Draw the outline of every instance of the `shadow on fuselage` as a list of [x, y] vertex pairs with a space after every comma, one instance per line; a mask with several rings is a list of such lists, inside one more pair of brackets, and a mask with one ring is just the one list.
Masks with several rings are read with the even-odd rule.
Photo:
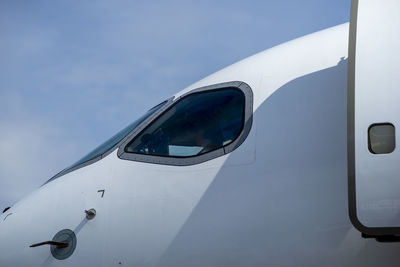
[[348, 217], [347, 194], [347, 135], [346, 116], [347, 60], [342, 59], [336, 66], [309, 74], [295, 79], [285, 84], [268, 97], [254, 113], [254, 122], [252, 131], [257, 130], [256, 162], [250, 165], [229, 166], [229, 157], [173, 241], [160, 259], [158, 266], [267, 266], [323, 266], [328, 265], [349, 266], [365, 263], [368, 244], [374, 240], [367, 241], [360, 238], [360, 234], [352, 227]]

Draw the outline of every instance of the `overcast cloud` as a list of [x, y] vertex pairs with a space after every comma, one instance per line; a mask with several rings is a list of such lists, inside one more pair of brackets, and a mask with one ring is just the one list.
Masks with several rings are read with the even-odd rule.
[[225, 1], [12, 1], [2, 0], [0, 7], [0, 209], [10, 205], [42, 184], [54, 174], [75, 161], [139, 116], [147, 109], [199, 79], [241, 59], [291, 39], [348, 21], [350, 10], [350, 0]]

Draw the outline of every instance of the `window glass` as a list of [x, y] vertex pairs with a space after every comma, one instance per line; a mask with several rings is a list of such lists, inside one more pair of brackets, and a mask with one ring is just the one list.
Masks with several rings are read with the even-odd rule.
[[393, 152], [395, 148], [395, 129], [393, 125], [389, 123], [385, 123], [383, 124], [374, 124], [369, 127], [368, 134], [368, 146], [371, 153], [376, 154], [385, 154]]
[[205, 91], [189, 95], [183, 98], [152, 123], [141, 133], [126, 146], [125, 152], [152, 155], [178, 157], [188, 157], [203, 154], [217, 149], [229, 144], [236, 139], [242, 130], [244, 123], [245, 96], [240, 90], [233, 88], [227, 88], [210, 91]]
[[109, 139], [99, 146], [82, 158], [71, 166], [66, 169], [68, 169], [72, 168], [85, 162], [97, 157], [106, 152], [119, 142], [130, 132], [135, 128], [142, 122], [151, 115], [162, 107], [168, 101], [165, 101], [152, 108], [148, 111], [145, 114], [135, 121], [117, 133]]

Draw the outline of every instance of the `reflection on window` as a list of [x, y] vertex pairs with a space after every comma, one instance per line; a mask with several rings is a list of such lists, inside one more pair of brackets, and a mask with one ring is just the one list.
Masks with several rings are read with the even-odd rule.
[[165, 105], [167, 101], [165, 101], [147, 111], [144, 115], [129, 125], [113, 136], [105, 142], [96, 148], [88, 154], [75, 163], [66, 169], [70, 169], [85, 162], [97, 157], [101, 155], [106, 152], [118, 143], [130, 132], [135, 128], [142, 122], [147, 118], [158, 110], [163, 106]]
[[161, 156], [184, 157], [199, 155], [215, 150], [229, 144], [235, 140], [242, 130], [244, 123], [244, 118], [245, 96], [240, 90], [233, 88], [227, 88], [210, 91], [206, 91], [195, 93], [183, 98], [152, 123], [141, 133], [136, 138], [131, 141], [125, 149], [126, 152]]

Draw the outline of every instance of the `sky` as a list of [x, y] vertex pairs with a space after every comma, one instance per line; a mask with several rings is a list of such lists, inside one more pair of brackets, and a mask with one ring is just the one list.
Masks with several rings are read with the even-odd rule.
[[76, 161], [155, 105], [191, 84], [220, 69], [263, 50], [304, 35], [349, 21], [350, 9], [350, 0], [316, 0], [212, 1], [208, 0], [196, 1], [89, 1], [24, 1], [2, 0], [0, 4], [0, 212], [40, 186], [58, 172]]

